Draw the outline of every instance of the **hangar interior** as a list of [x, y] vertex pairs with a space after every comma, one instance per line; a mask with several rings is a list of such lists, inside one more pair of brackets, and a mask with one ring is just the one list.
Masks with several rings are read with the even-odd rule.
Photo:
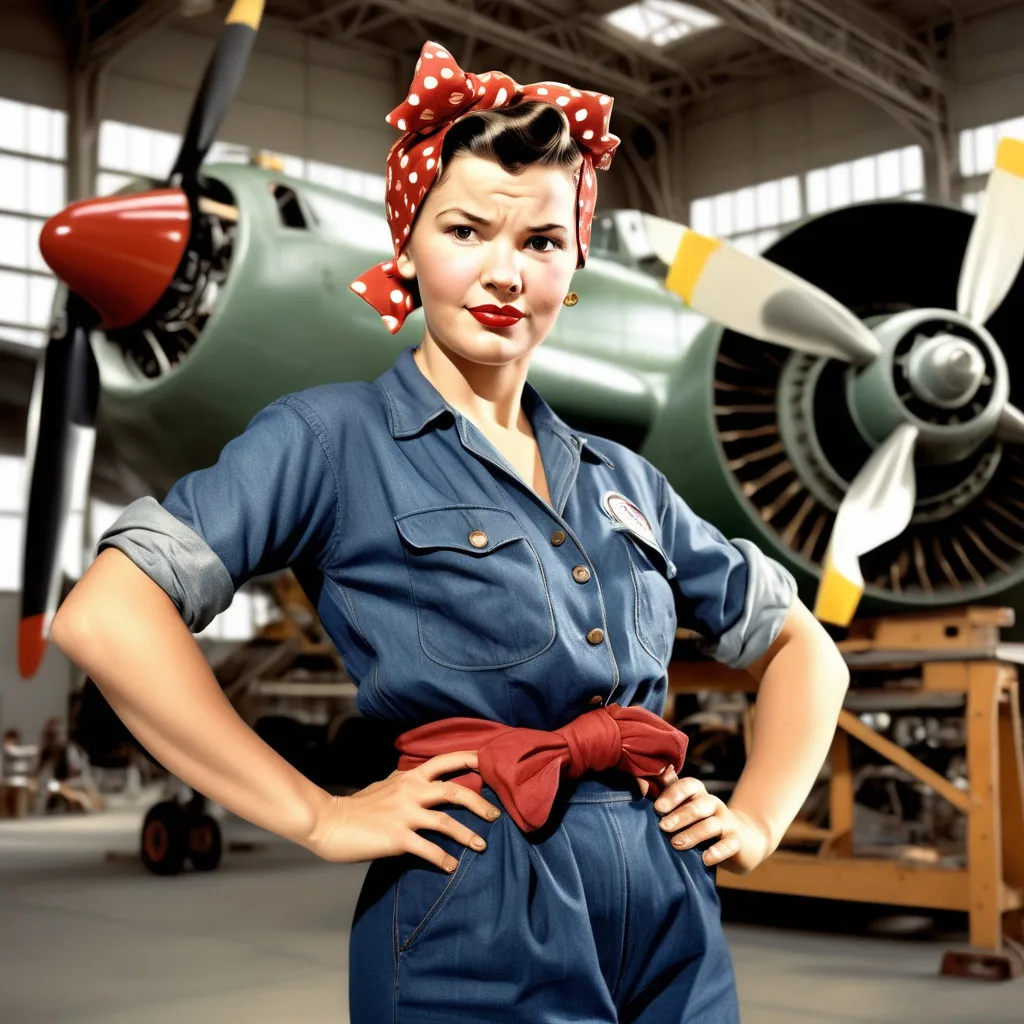
[[[373, 208], [385, 201], [385, 158], [396, 136], [384, 116], [403, 100], [422, 43], [436, 40], [467, 70], [502, 69], [519, 82], [565, 81], [615, 97], [611, 128], [623, 140], [612, 169], [601, 176], [592, 252], [611, 261], [636, 262], [630, 219], [613, 211], [642, 211], [730, 242], [743, 254], [763, 253], [805, 222], [873, 200], [933, 203], [976, 214], [1003, 138], [1024, 139], [1024, 6], [1019, 0], [646, 0], [269, 0], [245, 74], [206, 157], [207, 164], [261, 165]], [[157, 880], [109, 849], [136, 850], [141, 813], [137, 775], [156, 793], [160, 776], [144, 761], [128, 769], [134, 781], [96, 815], [33, 815], [0, 824], [0, 919], [23, 946], [0, 959], [0, 1006], [11, 992], [14, 1013], [4, 1021], [123, 1021], [149, 1019], [341, 1020], [345, 1003], [347, 927], [363, 872], [359, 865], [326, 866], [236, 820], [227, 824], [233, 848], [219, 872]], [[70, 201], [167, 179], [228, 5], [209, 0], [9, 0], [0, 7], [0, 726], [32, 741], [54, 717], [69, 730], [84, 676], [50, 643], [31, 683], [20, 678], [18, 648], [31, 459], [26, 457], [37, 368], [42, 365], [59, 282], [38, 247], [44, 224]], [[936, 974], [942, 949], [969, 943], [965, 906], [916, 916], [880, 900], [846, 904], [835, 887], [827, 900], [731, 892], [724, 900], [746, 1022], [1020, 1021], [1021, 982], [997, 985]], [[117, 457], [101, 430], [94, 460], [74, 479], [57, 557], [66, 587], [82, 575], [102, 533], [150, 483]], [[224, 666], [257, 635], [304, 640], [344, 675], [307, 621], [292, 591], [248, 585], [198, 636], [211, 660]], [[851, 278], [886, 252], [886, 229], [913, 232], [916, 221], [880, 218], [872, 242], [828, 258]], [[667, 367], [690, 339], [652, 336], [646, 354]], [[1020, 935], [1024, 867], [1003, 865]], [[148, 378], [167, 373], [167, 349], [152, 341], [152, 363]], [[993, 976], [1015, 971], [1010, 932]], [[663, 401], [672, 397], [660, 368], [646, 379]], [[1024, 842], [1010, 811], [991, 825]], [[157, 411], [150, 428], [155, 433], [184, 429]], [[1021, 738], [999, 720], [998, 736], [1020, 753]], [[995, 634], [1009, 622], [994, 617], [973, 628]], [[1012, 794], [1015, 767], [1007, 759], [1002, 784]], [[210, 413], [211, 395], [195, 398], [194, 412]], [[351, 701], [351, 684], [340, 684], [334, 696]]]

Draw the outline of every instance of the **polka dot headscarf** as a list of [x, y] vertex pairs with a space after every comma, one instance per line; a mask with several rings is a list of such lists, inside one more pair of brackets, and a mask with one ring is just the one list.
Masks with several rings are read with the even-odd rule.
[[[566, 115], [572, 136], [584, 154], [577, 195], [577, 220], [578, 268], [585, 265], [597, 192], [595, 170], [607, 169], [620, 140], [608, 130], [613, 99], [605, 94], [575, 89], [562, 83], [544, 82], [521, 86], [500, 71], [478, 75], [462, 71], [444, 47], [430, 41], [423, 46], [407, 99], [388, 114], [386, 121], [404, 134], [391, 148], [386, 162], [386, 212], [397, 260], [408, 240], [414, 216], [436, 179], [442, 146], [447, 132], [460, 117], [471, 112], [507, 106], [526, 100], [547, 102], [559, 106]], [[392, 259], [370, 268], [349, 286], [375, 308], [390, 333], [397, 333], [417, 303]]]

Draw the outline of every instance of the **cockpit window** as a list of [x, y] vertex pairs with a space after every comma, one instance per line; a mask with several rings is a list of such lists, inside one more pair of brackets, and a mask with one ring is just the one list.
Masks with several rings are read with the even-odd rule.
[[598, 256], [618, 254], [621, 250], [614, 218], [610, 216], [603, 216], [595, 219], [592, 226], [590, 245], [590, 251]]
[[276, 184], [273, 189], [273, 195], [276, 202], [281, 223], [286, 227], [300, 229], [307, 229], [308, 225], [296, 192], [292, 189], [282, 184]]

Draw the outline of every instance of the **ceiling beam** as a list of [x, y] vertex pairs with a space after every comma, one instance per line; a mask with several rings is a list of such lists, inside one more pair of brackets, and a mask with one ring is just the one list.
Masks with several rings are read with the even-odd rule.
[[821, 73], [879, 105], [928, 144], [944, 133], [947, 86], [929, 49], [900, 24], [862, 7], [850, 8], [848, 16], [818, 0], [699, 0], [702, 6], [726, 24], [745, 33], [794, 60]]

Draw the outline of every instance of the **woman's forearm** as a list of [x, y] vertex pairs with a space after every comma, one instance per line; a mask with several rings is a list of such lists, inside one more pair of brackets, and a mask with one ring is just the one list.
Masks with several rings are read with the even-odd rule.
[[764, 671], [758, 691], [751, 748], [747, 763], [728, 804], [731, 809], [746, 813], [765, 828], [770, 840], [770, 851], [775, 849], [806, 799], [829, 752], [850, 675], [838, 651], [823, 629], [817, 625], [797, 632], [777, 652]]
[[224, 695], [199, 646], [167, 595], [120, 551], [109, 548], [101, 553], [63, 603], [51, 625], [51, 640], [92, 678], [125, 726], [167, 770], [198, 791], [248, 821], [306, 846], [320, 811], [330, 797], [280, 757], [243, 722]]

